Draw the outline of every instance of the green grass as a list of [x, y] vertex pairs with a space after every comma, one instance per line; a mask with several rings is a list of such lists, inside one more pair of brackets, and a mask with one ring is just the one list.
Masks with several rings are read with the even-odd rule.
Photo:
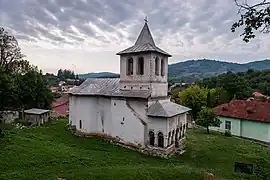
[[[186, 153], [167, 159], [158, 158], [145, 155], [92, 138], [87, 139], [73, 136], [66, 127], [67, 120], [59, 120], [43, 126], [26, 129], [11, 129], [5, 131], [5, 137], [0, 142], [0, 179], [44, 179], [48, 180], [60, 177], [68, 179], [132, 179], [145, 179], [150, 180], [155, 179], [172, 179], [191, 180], [202, 179], [203, 172], [210, 172], [223, 179], [241, 179], [239, 175], [233, 173], [234, 161], [254, 163], [259, 158], [265, 158], [270, 164], [270, 149], [245, 140], [231, 137], [226, 137], [218, 133], [206, 134], [201, 130], [190, 130], [187, 137], [187, 149]], [[242, 179], [255, 179], [246, 175]]]

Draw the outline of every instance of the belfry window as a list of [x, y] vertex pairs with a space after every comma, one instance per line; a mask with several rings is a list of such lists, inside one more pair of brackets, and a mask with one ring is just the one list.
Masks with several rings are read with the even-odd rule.
[[164, 76], [165, 74], [165, 60], [163, 58], [161, 61], [161, 75]]
[[155, 75], [159, 75], [160, 67], [160, 61], [158, 57], [156, 57], [155, 60]]
[[133, 58], [129, 58], [127, 62], [127, 75], [133, 75]]
[[142, 75], [144, 74], [144, 59], [145, 58], [141, 57], [138, 59], [137, 70], [137, 74]]

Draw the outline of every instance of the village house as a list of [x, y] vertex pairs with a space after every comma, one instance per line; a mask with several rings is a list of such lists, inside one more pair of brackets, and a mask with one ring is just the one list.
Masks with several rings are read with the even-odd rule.
[[64, 95], [57, 99], [52, 102], [52, 114], [51, 112], [52, 117], [67, 117], [69, 114], [69, 96], [68, 94], [64, 94]]
[[266, 143], [270, 143], [270, 100], [233, 100], [228, 103], [220, 105], [214, 109], [215, 112], [221, 122], [220, 127], [210, 127], [210, 129], [223, 132], [227, 130], [231, 131], [231, 134], [237, 136], [257, 140]]
[[171, 102], [168, 93], [168, 58], [172, 56], [156, 46], [148, 26], [146, 21], [134, 45], [118, 53], [120, 57], [120, 78], [88, 79], [72, 92], [70, 94], [69, 123], [76, 128], [77, 132], [89, 134], [99, 133], [118, 138], [120, 142], [127, 144], [131, 144], [141, 148], [150, 149], [166, 153], [172, 153], [183, 149], [185, 133], [187, 128], [187, 112], [191, 109]]

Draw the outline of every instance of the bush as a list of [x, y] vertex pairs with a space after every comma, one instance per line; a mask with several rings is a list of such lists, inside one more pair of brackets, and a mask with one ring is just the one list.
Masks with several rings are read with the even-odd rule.
[[226, 130], [225, 132], [225, 136], [229, 137], [233, 136], [231, 134], [231, 131], [230, 130]]

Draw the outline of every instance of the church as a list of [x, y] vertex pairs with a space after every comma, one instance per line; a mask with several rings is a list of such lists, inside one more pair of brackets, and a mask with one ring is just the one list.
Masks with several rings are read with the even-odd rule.
[[134, 45], [116, 54], [120, 56], [120, 78], [90, 78], [84, 81], [80, 86], [70, 93], [69, 102], [69, 122], [71, 126], [76, 127], [77, 132], [88, 134], [102, 134], [113, 138], [117, 138], [121, 143], [130, 145], [167, 154], [184, 148], [185, 133], [187, 128], [187, 114], [191, 109], [177, 104], [170, 101], [168, 94], [168, 59], [171, 55], [158, 47], [156, 45], [150, 31], [147, 20], [144, 25]]

